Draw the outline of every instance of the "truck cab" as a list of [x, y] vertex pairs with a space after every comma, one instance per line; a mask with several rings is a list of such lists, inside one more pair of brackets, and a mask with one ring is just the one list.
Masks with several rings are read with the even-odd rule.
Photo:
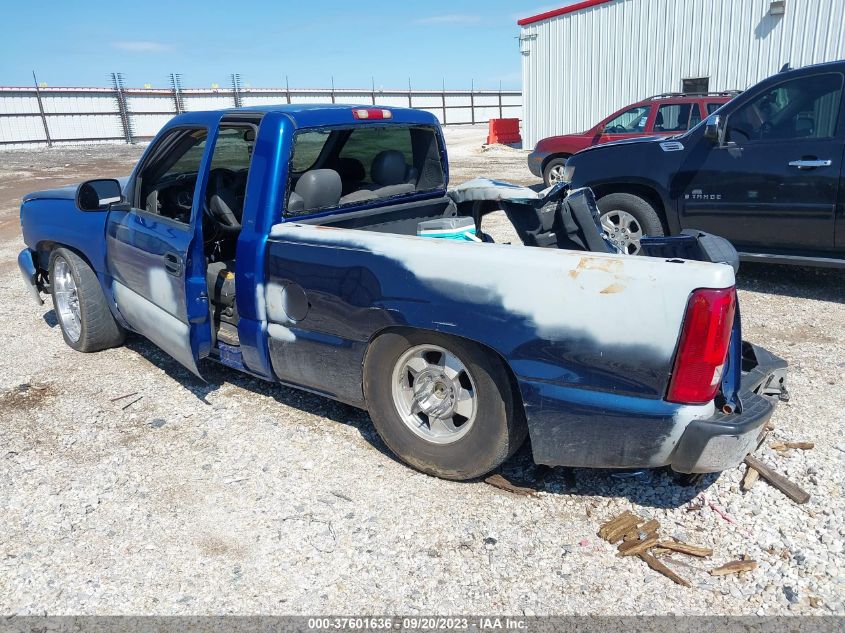
[[[266, 357], [256, 297], [262, 293], [267, 235], [274, 224], [340, 213], [352, 225], [357, 211], [367, 208], [371, 220], [401, 202], [416, 211], [404, 213], [409, 227], [423, 214], [442, 216], [448, 202], [445, 196], [447, 177], [444, 143], [435, 118], [417, 111], [320, 106], [190, 113], [176, 117], [156, 136], [123, 186], [114, 181], [91, 181], [76, 195], [86, 223], [103, 223], [104, 243], [93, 248], [96, 264], [122, 326], [144, 335], [198, 375], [197, 359], [210, 356], [264, 377], [273, 376]], [[47, 229], [37, 212], [23, 215], [24, 234], [37, 242]], [[89, 254], [92, 240], [65, 227], [61, 240]], [[27, 197], [39, 209], [50, 205], [50, 198], [73, 197], [71, 189], [61, 192], [38, 193]], [[396, 228], [395, 219], [382, 226]]]
[[698, 229], [729, 238], [745, 260], [845, 267], [845, 195], [843, 161], [845, 150], [845, 109], [842, 98], [845, 62], [833, 62], [782, 72], [759, 83], [725, 105], [687, 133], [667, 139], [634, 140], [589, 148], [568, 159], [567, 166], [573, 186], [589, 186], [596, 192], [607, 229], [629, 239], [645, 235], [676, 234], [685, 229]]

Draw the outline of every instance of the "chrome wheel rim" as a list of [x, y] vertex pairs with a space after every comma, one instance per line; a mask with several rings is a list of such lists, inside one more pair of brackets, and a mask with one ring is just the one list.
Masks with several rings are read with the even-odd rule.
[[57, 257], [54, 264], [52, 281], [55, 301], [55, 307], [64, 332], [71, 341], [77, 342], [81, 333], [81, 321], [78, 291], [68, 262], [62, 257]]
[[564, 165], [559, 164], [552, 167], [548, 172], [548, 176], [549, 184], [553, 185], [557, 184], [562, 181], [564, 169]]
[[631, 255], [637, 255], [641, 249], [640, 241], [643, 236], [642, 228], [640, 224], [634, 216], [627, 212], [619, 210], [614, 210], [608, 212], [601, 217], [601, 224], [604, 231], [608, 238], [625, 253]]
[[404, 424], [416, 435], [427, 441], [437, 444], [447, 444], [455, 442], [467, 434], [475, 422], [478, 406], [478, 400], [475, 382], [466, 367], [456, 355], [444, 348], [432, 345], [420, 345], [407, 350], [395, 363], [392, 378], [392, 393], [394, 404]]

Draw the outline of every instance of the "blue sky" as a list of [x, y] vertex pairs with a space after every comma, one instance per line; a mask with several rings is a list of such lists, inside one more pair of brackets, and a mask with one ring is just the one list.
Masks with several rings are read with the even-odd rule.
[[26, 0], [4, 3], [2, 35], [0, 39], [0, 85], [32, 85], [32, 69], [47, 85], [105, 85], [112, 70], [122, 72], [129, 87], [167, 87], [169, 72], [182, 73], [184, 87], [228, 86], [230, 73], [239, 72], [244, 83], [257, 87], [283, 86], [287, 74], [291, 87], [329, 87], [333, 75], [337, 88], [370, 86], [372, 76], [377, 87], [407, 87], [409, 76], [415, 88], [437, 88], [445, 78], [447, 88], [468, 88], [473, 79], [477, 88], [517, 88], [521, 85], [516, 19], [565, 5], [568, 1], [446, 0], [389, 1], [365, 0], [258, 1], [216, 2], [209, 0], [144, 0], [129, 2], [118, 0]]

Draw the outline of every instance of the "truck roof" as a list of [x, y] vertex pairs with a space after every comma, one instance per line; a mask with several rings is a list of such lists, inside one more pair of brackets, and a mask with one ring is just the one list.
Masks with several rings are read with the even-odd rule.
[[195, 122], [199, 119], [218, 119], [227, 116], [248, 113], [266, 114], [271, 113], [285, 114], [297, 127], [309, 127], [350, 124], [355, 123], [366, 124], [366, 120], [354, 119], [353, 110], [382, 110], [390, 112], [390, 118], [370, 120], [375, 123], [394, 123], [428, 125], [438, 125], [438, 120], [432, 113], [422, 110], [407, 108], [367, 104], [358, 105], [323, 103], [308, 103], [306, 104], [278, 104], [251, 106], [210, 111], [184, 113], [173, 118], [167, 127], [184, 123]]

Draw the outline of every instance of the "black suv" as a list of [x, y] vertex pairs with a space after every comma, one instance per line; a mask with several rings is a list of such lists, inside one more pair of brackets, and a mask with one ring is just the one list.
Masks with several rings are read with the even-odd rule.
[[726, 104], [691, 130], [679, 136], [642, 138], [590, 147], [568, 158], [566, 172], [574, 187], [591, 186], [599, 200], [603, 226], [610, 236], [632, 254], [640, 250], [639, 238], [644, 235], [678, 234], [684, 229], [698, 229], [730, 239], [745, 260], [825, 266], [845, 267], [845, 172], [842, 159], [845, 152], [845, 108], [842, 97], [845, 60], [784, 71], [757, 84]]

